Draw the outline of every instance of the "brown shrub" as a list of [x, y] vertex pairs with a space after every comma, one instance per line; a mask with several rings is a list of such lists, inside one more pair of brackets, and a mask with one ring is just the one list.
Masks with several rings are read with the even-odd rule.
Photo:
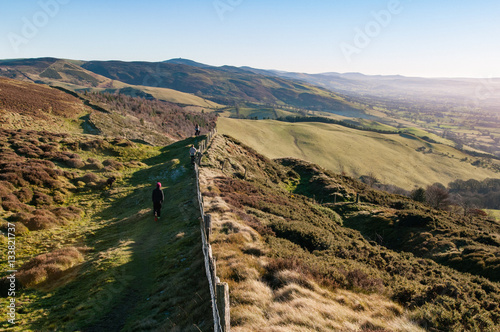
[[87, 166], [86, 164], [85, 169], [94, 170], [99, 170], [104, 168], [103, 163], [102, 163], [98, 160], [93, 158], [89, 158], [87, 161]]
[[[12, 193], [12, 190], [10, 190], [5, 186], [1, 184], [0, 185], [0, 199], [5, 197]], [[3, 180], [2, 182], [4, 182]]]
[[51, 169], [53, 169], [55, 166], [56, 165], [52, 162], [48, 160], [33, 159], [29, 159], [27, 162], [27, 163], [29, 166], [40, 167]]
[[31, 231], [35, 230], [48, 229], [54, 227], [63, 223], [63, 221], [57, 218], [51, 211], [43, 209], [39, 209], [34, 212], [32, 217], [27, 221], [23, 222]]
[[121, 170], [125, 167], [124, 166], [122, 163], [112, 159], [106, 159], [103, 163], [104, 166], [112, 168], [114, 170]]
[[47, 173], [40, 169], [30, 169], [32, 170], [27, 170], [23, 172], [23, 178], [31, 184], [37, 186], [42, 186], [46, 180], [50, 178]]
[[15, 188], [10, 182], [4, 181], [0, 181], [0, 188], [2, 188], [2, 187], [9, 191], [11, 191], [11, 192], [15, 190]]
[[111, 143], [116, 146], [125, 147], [135, 147], [136, 145], [132, 142], [129, 140], [125, 139], [121, 139], [115, 138]]
[[85, 163], [80, 159], [76, 158], [73, 158], [66, 160], [65, 163], [68, 167], [75, 168], [81, 168], [85, 166]]
[[20, 272], [24, 271], [28, 271], [38, 267], [39, 268], [44, 268], [50, 265], [56, 265], [63, 269], [67, 269], [74, 265], [74, 264], [83, 260], [83, 256], [77, 248], [73, 247], [64, 248], [58, 249], [50, 253], [39, 255], [33, 258], [22, 266], [19, 270]]
[[2, 199], [2, 206], [4, 210], [14, 212], [20, 212], [29, 211], [30, 207], [25, 204], [21, 203], [15, 195], [11, 194], [8, 195]]
[[53, 198], [50, 196], [44, 193], [39, 191], [35, 191], [33, 198], [33, 202], [35, 206], [39, 207], [40, 206], [49, 206], [53, 204]]
[[105, 141], [101, 139], [96, 139], [94, 140], [89, 141], [85, 142], [81, 142], [80, 145], [81, 149], [86, 151], [95, 150], [102, 150], [106, 149], [109, 144]]
[[146, 164], [142, 163], [143, 162], [132, 160], [134, 161], [127, 162], [126, 165], [127, 167], [132, 168], [136, 168], [146, 166]]
[[43, 154], [43, 150], [40, 149], [32, 145], [28, 145], [30, 146], [25, 146], [18, 149], [16, 149], [16, 151], [19, 155], [23, 155], [30, 158], [38, 158]]
[[[18, 222], [16, 222], [14, 226], [15, 230], [15, 235], [17, 236], [21, 236], [27, 234], [29, 231], [26, 226], [22, 223]], [[6, 222], [1, 222], [0, 225], [0, 230], [5, 233], [8, 233], [9, 229], [9, 228], [13, 228]]]
[[67, 154], [66, 152], [56, 151], [54, 152], [45, 152], [42, 156], [47, 159], [53, 160], [61, 162], [65, 162], [70, 159], [71, 159]]
[[10, 172], [6, 173], [0, 174], [0, 180], [4, 181], [9, 182], [13, 185], [17, 187], [23, 187], [27, 185], [28, 183], [24, 180], [20, 174], [12, 172]]
[[33, 197], [33, 191], [29, 188], [26, 187], [14, 192], [14, 195], [18, 198], [20, 202], [25, 203], [30, 203]]
[[15, 225], [16, 232], [15, 230], [16, 236], [21, 236], [25, 235], [29, 233], [29, 229], [23, 224], [25, 223], [17, 222]]
[[92, 183], [98, 183], [101, 179], [96, 174], [92, 173], [88, 173], [79, 179], [81, 181], [87, 184]]
[[16, 222], [20, 222], [24, 223], [28, 221], [33, 215], [29, 213], [23, 212], [19, 212], [14, 214], [10, 217], [10, 219], [11, 221]]
[[45, 187], [52, 189], [60, 189], [64, 187], [63, 183], [60, 181], [52, 179], [48, 179], [50, 180], [45, 181]]
[[371, 277], [370, 275], [360, 270], [356, 269], [351, 271], [346, 274], [347, 281], [349, 282], [350, 287], [354, 289], [363, 290], [369, 292], [376, 292], [381, 293], [384, 287], [381, 279]]
[[40, 145], [39, 148], [45, 152], [54, 152], [59, 150], [59, 146], [58, 145], [53, 143], [49, 143], [49, 144]]
[[63, 204], [66, 202], [67, 198], [67, 194], [65, 191], [59, 190], [55, 190], [53, 194], [53, 199], [55, 203], [59, 204]]
[[66, 207], [60, 207], [49, 210], [58, 218], [67, 221], [75, 221], [81, 218], [83, 214], [83, 210], [73, 206], [70, 206]]
[[19, 157], [14, 151], [9, 150], [5, 150], [1, 152], [1, 156], [0, 160], [5, 163], [9, 163], [22, 161], [24, 158]]

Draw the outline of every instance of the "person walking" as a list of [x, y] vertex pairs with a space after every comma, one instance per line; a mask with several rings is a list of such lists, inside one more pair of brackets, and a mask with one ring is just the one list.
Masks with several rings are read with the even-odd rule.
[[164, 200], [164, 194], [161, 188], [161, 183], [157, 182], [156, 188], [154, 189], [152, 193], [153, 208], [154, 212], [155, 220], [157, 222], [161, 215], [161, 212], [162, 204]]
[[196, 124], [195, 127], [195, 136], [199, 136], [200, 134], [200, 128], [199, 124]]
[[189, 151], [191, 158], [191, 163], [193, 166], [196, 160], [196, 155], [198, 151], [197, 150], [194, 145], [191, 145], [191, 147]]

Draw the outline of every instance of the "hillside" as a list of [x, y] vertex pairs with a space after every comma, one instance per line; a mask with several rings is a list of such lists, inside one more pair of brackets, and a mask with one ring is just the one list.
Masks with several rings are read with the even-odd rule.
[[[500, 246], [499, 225], [483, 219], [465, 220], [456, 215], [448, 215], [406, 198], [370, 189], [365, 185], [349, 177], [327, 171], [315, 165], [293, 159], [271, 161], [235, 139], [218, 135], [202, 160], [202, 183], [206, 212], [211, 213], [213, 223], [211, 241], [217, 263], [217, 271], [222, 281], [228, 282], [231, 292], [231, 325], [233, 331], [361, 331], [500, 331], [500, 286], [498, 277]], [[361, 203], [355, 203], [355, 195], [363, 192]]]
[[136, 85], [127, 84], [118, 80], [113, 80], [87, 70], [81, 67], [84, 61], [78, 61], [49, 58], [42, 58], [38, 59], [0, 60], [0, 76], [20, 80], [58, 86], [77, 92], [86, 91], [118, 93], [135, 97], [139, 96], [161, 100], [183, 105], [191, 105], [209, 108], [214, 108], [222, 106], [216, 103], [208, 101], [194, 95], [170, 89], [159, 87], [157, 85], [149, 86], [143, 86], [149, 81], [154, 82], [154, 76], [145, 76], [144, 81]]
[[[5, 249], [15, 237], [15, 261], [11, 258], [1, 261], [0, 294], [5, 300], [16, 299], [16, 326], [3, 320], [0, 325], [1, 331], [41, 331], [64, 330], [77, 331], [197, 330], [210, 331], [213, 325], [208, 283], [204, 272], [197, 210], [193, 201], [196, 193], [187, 151], [198, 139], [172, 140], [167, 147], [147, 145], [120, 137], [86, 134], [85, 117], [96, 113], [107, 115], [118, 114], [113, 110], [97, 111], [77, 97], [46, 86], [13, 80], [1, 79], [0, 167], [0, 242]], [[151, 208], [151, 191], [159, 180], [162, 184], [167, 198], [160, 222], [154, 223]], [[11, 283], [6, 278], [13, 266], [16, 270], [15, 296], [7, 297]], [[120, 104], [125, 109], [137, 101], [133, 99]], [[2, 304], [0, 315], [7, 317], [8, 308]], [[114, 99], [110, 97], [108, 107]]]
[[387, 124], [395, 126], [416, 126], [452, 140], [458, 145], [466, 149], [483, 151], [500, 157], [500, 119], [499, 108], [500, 98], [497, 92], [500, 88], [500, 78], [485, 78], [481, 79], [467, 78], [426, 78], [397, 76], [370, 76], [357, 73], [349, 73], [343, 74], [335, 73], [313, 74], [293, 73], [270, 71], [275, 75], [286, 78], [295, 79], [325, 88], [334, 92], [343, 94], [350, 101], [368, 105], [368, 112], [378, 116]]
[[[221, 104], [232, 105], [240, 103], [275, 104], [279, 106], [285, 105], [310, 109], [320, 109], [328, 111], [337, 110], [351, 111], [357, 113], [364, 113], [347, 103], [342, 97], [327, 90], [303, 83], [277, 77], [258, 74], [242, 69], [228, 66], [214, 67], [193, 66], [182, 63], [173, 63], [165, 62], [159, 63], [108, 61], [89, 61], [82, 65], [82, 68], [111, 79], [135, 85], [146, 85], [169, 88], [184, 92], [198, 95]], [[148, 76], [155, 79], [148, 80]]]
[[[230, 135], [244, 142], [269, 158], [293, 157], [313, 162], [335, 172], [344, 172], [358, 177], [368, 175], [376, 177], [381, 183], [395, 185], [410, 191], [416, 186], [426, 186], [437, 182], [447, 184], [458, 179], [464, 180], [473, 179], [498, 178], [498, 173], [487, 167], [477, 167], [477, 159], [446, 145], [429, 142], [409, 134], [381, 134], [369, 131], [363, 131], [332, 124], [314, 123], [290, 123], [274, 121], [257, 121], [229, 119], [221, 118], [218, 122], [218, 132]], [[494, 160], [492, 165], [497, 165]]]

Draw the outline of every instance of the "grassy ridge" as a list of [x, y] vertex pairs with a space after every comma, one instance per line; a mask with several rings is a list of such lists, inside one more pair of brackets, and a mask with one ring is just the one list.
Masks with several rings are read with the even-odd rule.
[[[257, 121], [229, 119], [221, 118], [218, 122], [218, 130], [222, 133], [230, 135], [245, 142], [254, 149], [270, 158], [294, 157], [310, 161], [336, 172], [344, 172], [358, 176], [373, 174], [383, 183], [393, 184], [411, 191], [415, 185], [423, 186], [437, 182], [446, 184], [457, 179], [481, 179], [499, 176], [494, 172], [488, 169], [472, 166], [470, 162], [460, 161], [469, 156], [446, 145], [432, 144], [410, 135], [382, 134], [352, 129], [336, 125], [313, 123], [287, 123], [272, 121]], [[421, 152], [415, 151], [420, 148]]]

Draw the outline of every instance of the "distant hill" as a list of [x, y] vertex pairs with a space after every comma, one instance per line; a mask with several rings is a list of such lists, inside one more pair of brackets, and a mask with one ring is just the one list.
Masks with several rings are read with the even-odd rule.
[[212, 108], [222, 106], [194, 95], [170, 89], [154, 86], [136, 86], [124, 83], [118, 80], [111, 79], [84, 69], [80, 66], [84, 61], [67, 60], [51, 58], [34, 59], [0, 60], [0, 76], [25, 81], [60, 86], [73, 91], [91, 91], [117, 93], [134, 97], [140, 96], [145, 98], [162, 100], [184, 105], [192, 105], [201, 107]]
[[218, 122], [219, 132], [235, 137], [270, 158], [294, 157], [313, 162], [335, 172], [344, 172], [358, 176], [369, 175], [375, 176], [382, 183], [395, 185], [410, 191], [416, 186], [424, 186], [439, 182], [445, 184], [459, 179], [463, 180], [493, 178], [498, 177], [498, 173], [491, 169], [478, 167], [481, 163], [476, 161], [481, 159], [472, 157], [444, 144], [430, 143], [411, 134], [383, 134], [344, 127], [339, 125], [319, 123], [289, 123], [274, 121], [257, 121], [220, 118]]
[[454, 107], [461, 108], [465, 107], [480, 108], [484, 111], [498, 111], [499, 95], [494, 92], [500, 90], [500, 78], [475, 79], [471, 78], [433, 78], [407, 77], [399, 75], [366, 75], [359, 73], [329, 73], [311, 74], [276, 71], [266, 71], [280, 77], [299, 80], [356, 98], [367, 103], [379, 102], [385, 100], [387, 105], [394, 105], [395, 101], [406, 106], [421, 106], [427, 103], [435, 103], [433, 110], [437, 107]]
[[200, 68], [209, 68], [214, 66], [207, 65], [187, 59], [177, 58], [174, 59], [170, 59], [170, 60], [163, 61], [164, 63], [175, 64], [180, 64], [187, 65]]
[[240, 68], [228, 66], [216, 67], [207, 67], [187, 64], [192, 62], [174, 60], [173, 63], [167, 62], [160, 63], [140, 62], [105, 61], [90, 61], [83, 64], [82, 68], [111, 79], [120, 81], [130, 84], [170, 88], [183, 92], [192, 93], [222, 104], [231, 105], [239, 103], [275, 104], [279, 106], [290, 106], [309, 109], [334, 110], [353, 110], [359, 113], [363, 112], [349, 104], [340, 96], [327, 90], [299, 82], [270, 75], [264, 75]]

